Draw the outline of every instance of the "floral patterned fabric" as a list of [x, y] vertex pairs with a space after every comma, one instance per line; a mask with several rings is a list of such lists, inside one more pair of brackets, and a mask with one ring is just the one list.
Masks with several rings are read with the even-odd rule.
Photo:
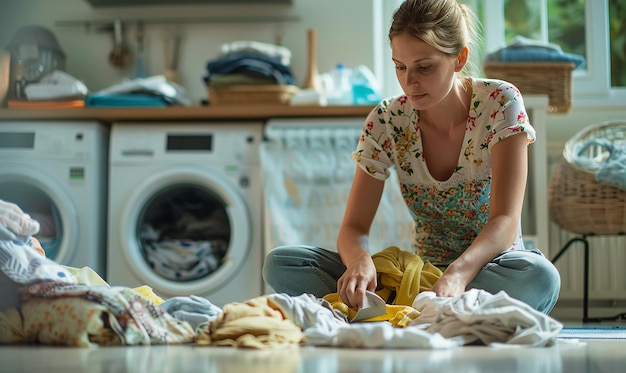
[[35, 283], [22, 287], [19, 292], [24, 323], [23, 327], [26, 341], [54, 345], [66, 345], [80, 347], [87, 347], [93, 345], [148, 345], [192, 343], [195, 338], [195, 332], [187, 322], [178, 320], [150, 300], [131, 288], [119, 286], [94, 286], [47, 281]]
[[[472, 79], [473, 91], [462, 148], [460, 152], [456, 169], [448, 180], [438, 182], [429, 172], [423, 153], [418, 110], [413, 109], [405, 95], [383, 100], [370, 114], [366, 120], [359, 143], [353, 157], [360, 167], [376, 179], [384, 180], [389, 177], [389, 168], [394, 166], [397, 172], [403, 197], [414, 219], [413, 250], [426, 261], [439, 265], [447, 265], [460, 256], [487, 223], [491, 182], [491, 151], [494, 145], [509, 136], [525, 131], [529, 144], [535, 141], [535, 131], [529, 122], [520, 92], [514, 85], [500, 80], [482, 79]], [[523, 249], [523, 244], [520, 227], [518, 236], [511, 249]]]

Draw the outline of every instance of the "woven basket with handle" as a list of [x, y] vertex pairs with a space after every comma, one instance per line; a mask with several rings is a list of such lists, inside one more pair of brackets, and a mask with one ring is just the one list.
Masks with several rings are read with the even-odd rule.
[[[621, 234], [626, 233], [626, 190], [619, 187], [596, 181], [597, 170], [592, 167], [584, 167], [574, 162], [575, 157], [580, 157], [581, 145], [593, 139], [607, 139], [615, 146], [626, 147], [626, 121], [612, 121], [589, 126], [585, 128], [572, 137], [565, 145], [563, 152], [563, 156], [553, 172], [549, 183], [548, 196], [549, 211], [550, 217], [557, 225], [569, 231], [580, 234]], [[592, 146], [586, 148], [583, 155], [589, 159], [594, 159], [596, 164], [606, 160], [607, 154], [602, 147]]]

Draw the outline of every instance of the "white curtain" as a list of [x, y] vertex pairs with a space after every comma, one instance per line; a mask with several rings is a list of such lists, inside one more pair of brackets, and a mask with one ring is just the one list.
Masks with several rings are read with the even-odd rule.
[[[265, 244], [267, 250], [283, 245], [300, 244], [317, 246], [336, 251], [336, 239], [343, 216], [356, 165], [351, 158], [361, 132], [361, 122], [353, 120], [335, 120], [328, 123], [303, 123], [284, 121], [270, 122], [266, 127], [266, 139], [261, 148], [261, 158], [265, 195]], [[392, 244], [407, 250], [411, 250], [412, 221], [400, 194], [396, 175], [392, 173], [385, 186], [385, 190], [370, 235], [370, 252], [375, 253]]]

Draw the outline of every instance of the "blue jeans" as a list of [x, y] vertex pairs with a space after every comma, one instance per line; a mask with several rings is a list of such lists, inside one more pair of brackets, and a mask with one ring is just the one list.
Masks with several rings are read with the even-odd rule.
[[[483, 289], [493, 294], [504, 290], [509, 296], [524, 302], [539, 311], [548, 314], [557, 302], [560, 289], [560, 276], [555, 266], [538, 250], [518, 250], [504, 252], [482, 268], [480, 272], [468, 286], [467, 289]], [[288, 294], [294, 296], [307, 293], [320, 297], [337, 292], [337, 282], [346, 269], [338, 254], [318, 247], [300, 245], [298, 246], [280, 246], [267, 253], [263, 269], [263, 278], [275, 292]]]

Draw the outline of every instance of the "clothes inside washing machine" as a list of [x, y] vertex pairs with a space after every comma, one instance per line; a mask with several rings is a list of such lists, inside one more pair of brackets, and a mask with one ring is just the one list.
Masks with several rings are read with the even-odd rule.
[[156, 195], [145, 207], [138, 224], [142, 255], [151, 268], [158, 274], [166, 279], [180, 281], [189, 281], [205, 277], [218, 269], [226, 255], [230, 239], [230, 229], [229, 220], [223, 203], [208, 191], [193, 185], [175, 185]]

